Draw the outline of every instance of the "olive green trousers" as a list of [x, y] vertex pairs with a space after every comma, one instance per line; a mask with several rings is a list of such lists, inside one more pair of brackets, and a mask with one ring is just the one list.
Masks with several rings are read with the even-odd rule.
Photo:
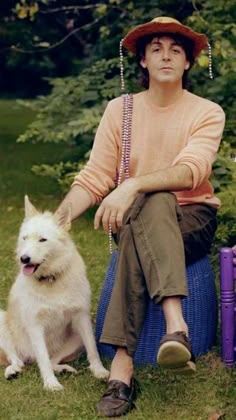
[[158, 305], [165, 297], [178, 296], [183, 297], [188, 295], [186, 283], [186, 265], [193, 263], [208, 253], [216, 230], [216, 208], [203, 204], [198, 204], [179, 206], [174, 194], [167, 192], [140, 194], [125, 216], [123, 225], [117, 236], [119, 254], [115, 281], [110, 302], [107, 310], [100, 342], [126, 348], [129, 355], [133, 356], [137, 346], [137, 342], [144, 320], [148, 299], [152, 298]]

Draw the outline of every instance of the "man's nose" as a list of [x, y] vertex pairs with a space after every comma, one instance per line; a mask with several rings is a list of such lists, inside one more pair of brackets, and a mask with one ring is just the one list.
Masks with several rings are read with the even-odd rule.
[[170, 54], [169, 50], [165, 49], [163, 51], [163, 55], [162, 59], [165, 61], [169, 61], [170, 59]]

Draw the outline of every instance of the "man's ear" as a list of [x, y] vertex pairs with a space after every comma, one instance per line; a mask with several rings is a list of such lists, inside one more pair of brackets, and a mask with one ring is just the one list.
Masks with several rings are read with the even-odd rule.
[[188, 61], [186, 61], [185, 68], [183, 69], [188, 70], [189, 70], [190, 66], [190, 62]]
[[142, 57], [140, 61], [140, 64], [142, 68], [146, 69], [147, 68], [146, 61], [144, 57]]
[[59, 226], [61, 226], [64, 230], [69, 231], [71, 227], [71, 219], [72, 207], [71, 203], [66, 203], [59, 207], [54, 214], [54, 217]]
[[37, 210], [30, 201], [27, 195], [26, 194], [24, 198], [25, 212], [25, 218], [27, 219], [32, 217], [39, 213]]

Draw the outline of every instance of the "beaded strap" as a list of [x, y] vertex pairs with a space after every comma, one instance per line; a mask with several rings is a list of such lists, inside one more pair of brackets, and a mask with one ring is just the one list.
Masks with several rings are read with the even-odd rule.
[[[123, 175], [125, 179], [129, 178], [129, 164], [130, 160], [131, 138], [132, 119], [133, 103], [133, 94], [122, 94], [123, 100], [123, 107], [122, 126], [121, 141], [122, 139], [121, 146], [121, 157], [120, 166], [117, 179], [116, 186], [120, 185], [123, 177]], [[110, 224], [109, 227], [109, 249], [110, 255], [113, 251], [112, 240], [112, 232]]]
[[123, 173], [125, 178], [125, 179], [129, 178], [129, 165], [130, 159], [131, 137], [132, 114], [133, 104], [133, 96], [130, 94], [123, 94], [123, 109], [122, 132], [122, 145], [121, 158], [120, 167], [118, 175], [117, 186], [120, 185], [122, 179]]
[[208, 41], [208, 65], [209, 75], [210, 79], [213, 79], [212, 61], [212, 50], [211, 45]]

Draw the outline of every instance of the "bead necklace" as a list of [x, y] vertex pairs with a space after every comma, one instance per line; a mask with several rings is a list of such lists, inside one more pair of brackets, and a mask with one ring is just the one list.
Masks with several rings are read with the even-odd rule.
[[[122, 126], [122, 130], [121, 155], [120, 166], [117, 179], [116, 186], [120, 186], [123, 176], [125, 179], [129, 178], [129, 163], [130, 159], [131, 139], [132, 118], [133, 102], [133, 94], [123, 94], [123, 105]], [[113, 244], [112, 231], [110, 224], [109, 227], [109, 251], [111, 255], [113, 248], [112, 242]]]

